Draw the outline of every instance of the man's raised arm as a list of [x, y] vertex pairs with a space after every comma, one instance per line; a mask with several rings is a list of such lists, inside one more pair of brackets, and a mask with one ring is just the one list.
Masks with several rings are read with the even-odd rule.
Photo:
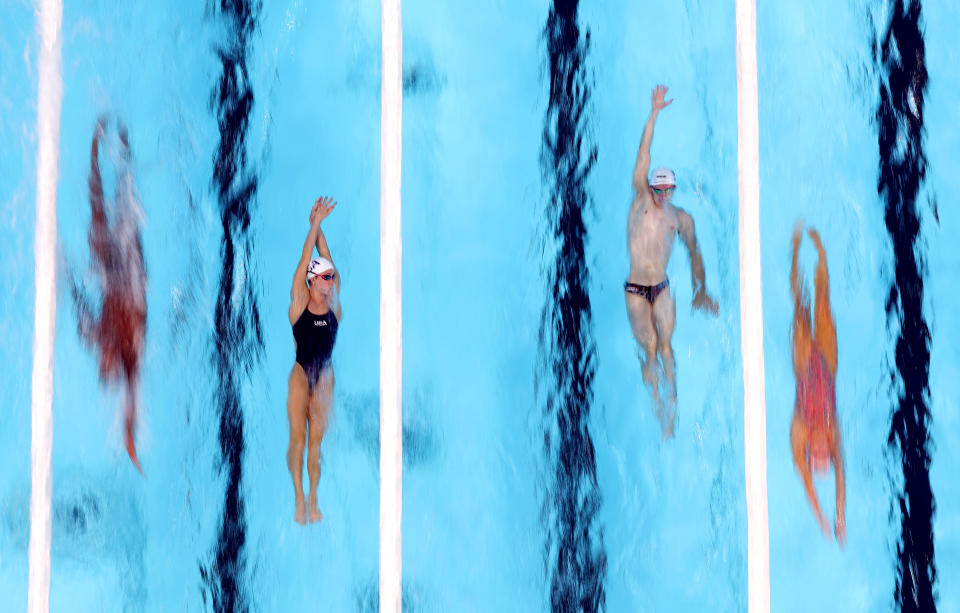
[[657, 85], [652, 94], [651, 112], [644, 128], [633, 176], [633, 185], [637, 195], [645, 192], [647, 188], [647, 177], [651, 161], [650, 154], [655, 121], [660, 110], [672, 103], [673, 99], [665, 102], [665, 96], [668, 88], [662, 85]]

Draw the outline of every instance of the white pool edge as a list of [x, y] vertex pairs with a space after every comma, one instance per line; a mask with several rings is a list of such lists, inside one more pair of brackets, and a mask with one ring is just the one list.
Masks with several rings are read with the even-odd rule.
[[38, 66], [36, 223], [35, 228], [35, 285], [33, 359], [31, 387], [31, 477], [28, 606], [29, 613], [47, 613], [49, 606], [52, 475], [51, 470], [53, 372], [53, 353], [56, 313], [56, 205], [60, 119], [62, 88], [60, 69], [62, 4], [57, 0], [39, 0], [36, 15], [40, 44]]
[[766, 436], [761, 259], [759, 223], [759, 155], [758, 86], [756, 44], [756, 0], [736, 0], [736, 55], [737, 67], [739, 238], [741, 341], [744, 391], [744, 454], [748, 541], [748, 609], [750, 613], [767, 613], [770, 609], [769, 562], [769, 538], [766, 472]]
[[381, 0], [382, 55], [381, 78], [380, 259], [380, 545], [379, 606], [380, 612], [397, 613], [401, 610], [402, 421], [401, 416], [402, 387], [401, 282], [401, 183], [402, 55], [401, 0]]

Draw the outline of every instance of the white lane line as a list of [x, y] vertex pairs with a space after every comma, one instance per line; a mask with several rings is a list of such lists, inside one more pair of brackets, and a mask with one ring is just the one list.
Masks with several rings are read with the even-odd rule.
[[397, 613], [401, 610], [401, 578], [402, 434], [401, 403], [402, 399], [401, 292], [401, 200], [402, 40], [400, 0], [381, 0], [382, 24], [381, 138], [380, 285], [380, 546], [379, 611]]
[[736, 46], [738, 107], [738, 159], [741, 338], [744, 390], [744, 451], [748, 532], [748, 609], [750, 613], [766, 613], [770, 611], [769, 562], [769, 539], [766, 474], [766, 432], [760, 237], [759, 226], [759, 138], [755, 0], [736, 0]]
[[53, 359], [56, 305], [55, 279], [56, 227], [56, 201], [62, 84], [60, 70], [62, 6], [60, 0], [39, 0], [36, 14], [40, 45], [38, 68], [36, 222], [35, 231], [35, 321], [33, 351], [31, 424], [31, 479], [28, 608], [29, 613], [47, 613], [49, 606], [51, 515], [52, 480], [51, 472]]

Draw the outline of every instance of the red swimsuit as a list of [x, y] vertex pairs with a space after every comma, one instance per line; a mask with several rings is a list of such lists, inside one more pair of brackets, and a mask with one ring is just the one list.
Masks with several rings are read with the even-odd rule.
[[819, 429], [825, 432], [829, 430], [832, 425], [835, 416], [836, 406], [834, 383], [834, 376], [830, 373], [824, 358], [814, 345], [806, 372], [797, 382], [795, 409], [802, 417], [811, 430]]

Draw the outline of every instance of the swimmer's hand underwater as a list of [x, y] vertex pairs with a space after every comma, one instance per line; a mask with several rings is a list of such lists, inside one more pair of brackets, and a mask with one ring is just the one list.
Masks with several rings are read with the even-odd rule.
[[704, 290], [701, 290], [696, 293], [693, 300], [692, 307], [696, 309], [716, 315], [718, 312], [718, 306], [715, 300]]

